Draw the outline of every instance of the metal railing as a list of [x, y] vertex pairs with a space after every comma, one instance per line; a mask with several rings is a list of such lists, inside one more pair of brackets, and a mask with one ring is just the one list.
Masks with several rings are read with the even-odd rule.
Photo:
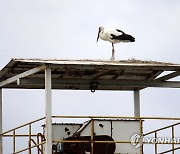
[[[29, 154], [33, 153], [30, 151], [34, 148], [37, 148], [38, 154], [43, 154], [43, 146], [41, 146], [45, 143], [45, 139], [44, 136], [40, 133], [36, 134], [32, 134], [32, 124], [34, 124], [45, 119], [45, 117], [38, 119], [22, 125], [12, 129], [4, 132], [0, 134], [0, 136], [5, 137], [11, 137], [13, 141], [12, 150], [13, 150], [12, 152], [13, 154], [17, 154], [28, 150], [28, 154]], [[23, 137], [28, 138], [28, 147], [18, 151], [16, 149], [16, 141], [17, 137]], [[18, 132], [16, 131], [22, 128], [26, 128], [24, 127], [28, 127], [28, 133], [26, 134], [19, 134], [15, 133]], [[32, 138], [36, 138], [36, 142], [34, 139]], [[34, 144], [32, 147], [32, 143]]]
[[153, 134], [154, 134], [155, 139], [159, 138], [158, 137], [158, 133], [164, 130], [170, 129], [171, 131], [171, 138], [172, 144], [170, 145], [172, 145], [171, 149], [163, 151], [164, 152], [160, 152], [158, 153], [158, 144], [156, 143], [154, 144], [155, 154], [164, 154], [171, 152], [173, 153], [171, 154], [174, 154], [176, 150], [179, 150], [180, 148], [180, 147], [176, 147], [175, 149], [175, 144], [173, 140], [175, 137], [175, 129], [174, 131], [175, 126], [176, 126], [180, 125], [180, 122], [173, 124], [157, 129], [152, 131], [145, 134], [143, 134], [143, 136], [147, 136]]
[[[93, 154], [93, 150], [95, 142], [96, 143], [105, 143], [128, 144], [132, 144], [132, 141], [129, 140], [127, 141], [118, 140], [114, 141], [95, 141], [94, 138], [94, 119], [112, 119], [133, 120], [139, 120], [140, 128], [140, 134], [139, 135], [144, 137], [150, 135], [154, 134], [154, 138], [158, 138], [158, 133], [163, 130], [170, 129], [171, 129], [171, 138], [175, 138], [175, 132], [174, 128], [180, 125], [180, 122], [161, 128], [152, 131], [147, 133], [143, 134], [143, 129], [142, 125], [143, 121], [148, 120], [161, 120], [180, 121], [180, 118], [159, 117], [141, 117], [121, 116], [52, 116], [53, 119], [70, 119], [74, 118], [83, 119], [87, 119], [91, 120], [91, 139], [89, 140], [53, 140], [53, 142], [62, 142], [85, 143], [90, 143], [91, 145], [91, 154]], [[0, 136], [5, 137], [11, 137], [13, 141], [12, 150], [13, 148], [13, 154], [17, 154], [28, 150], [28, 154], [32, 153], [31, 149], [36, 148], [37, 150], [37, 154], [43, 154], [44, 152], [44, 148], [43, 144], [45, 144], [45, 140], [44, 135], [40, 133], [36, 134], [32, 134], [32, 125], [36, 123], [45, 119], [45, 117], [38, 119], [25, 124], [5, 132], [3, 132]], [[175, 151], [180, 149], [180, 147], [175, 147], [175, 144], [180, 144], [180, 143], [167, 143], [163, 142], [159, 143], [149, 143], [142, 141], [142, 145], [140, 145], [140, 154], [143, 154], [144, 149], [143, 149], [145, 144], [149, 145], [150, 144], [154, 146], [154, 153], [157, 154], [164, 154], [170, 152], [175, 153]], [[28, 138], [28, 147], [18, 151], [16, 151], [16, 138], [19, 137], [24, 137]], [[163, 145], [166, 144], [170, 144], [172, 149], [161, 152], [158, 152], [158, 147], [159, 145]], [[24, 127], [28, 127], [28, 133], [26, 134], [17, 134], [17, 130]]]

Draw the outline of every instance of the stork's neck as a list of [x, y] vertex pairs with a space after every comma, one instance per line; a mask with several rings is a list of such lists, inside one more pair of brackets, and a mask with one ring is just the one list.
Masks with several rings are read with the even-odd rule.
[[108, 34], [104, 33], [104, 28], [100, 33], [99, 35], [102, 40], [107, 41], [108, 39], [107, 35]]

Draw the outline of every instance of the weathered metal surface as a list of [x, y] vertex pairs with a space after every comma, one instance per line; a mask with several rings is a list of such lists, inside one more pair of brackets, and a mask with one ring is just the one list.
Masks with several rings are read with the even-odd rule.
[[[98, 86], [96, 90], [133, 90], [142, 89], [148, 87], [162, 87], [179, 88], [180, 82], [168, 82], [167, 80], [171, 79], [180, 75], [180, 65], [178, 64], [164, 63], [160, 62], [146, 61], [130, 60], [124, 61], [108, 61], [86, 60], [61, 60], [25, 59], [12, 59], [0, 72], [0, 83], [3, 88], [14, 88], [37, 89], [44, 89], [44, 81], [45, 75], [44, 71], [40, 71], [32, 73], [30, 75], [23, 77], [20, 81], [18, 86], [15, 80], [19, 75], [31, 70], [48, 64], [52, 71], [52, 89], [70, 89], [89, 90], [92, 83], [94, 82], [98, 82]], [[172, 72], [159, 78], [159, 75], [166, 71], [174, 71]], [[15, 79], [10, 82], [8, 81], [11, 79]]]
[[[39, 72], [40, 71], [45, 69], [45, 66], [38, 66], [40, 67], [33, 68], [24, 72], [11, 77], [1, 82], [0, 83], [0, 87], [2, 87], [15, 81], [17, 81], [21, 79], [22, 78], [24, 78], [28, 76]], [[19, 83], [20, 85], [20, 82]]]
[[[111, 151], [114, 153], [135, 153], [139, 154], [140, 149], [138, 148], [133, 148], [131, 144], [130, 143], [130, 139], [133, 134], [140, 134], [142, 125], [141, 126], [140, 121], [136, 120], [127, 120], [99, 119], [93, 119], [93, 123], [92, 121], [92, 117], [91, 120], [87, 121], [76, 131], [74, 129], [74, 133], [72, 133], [73, 128], [71, 129], [69, 128], [74, 126], [73, 125], [69, 125], [68, 129], [71, 130], [71, 134], [68, 138], [66, 133], [63, 133], [61, 125], [57, 125], [56, 131], [52, 133], [54, 133], [55, 138], [53, 138], [54, 143], [54, 147], [59, 147], [58, 149], [62, 152], [61, 150], [69, 150], [68, 152], [76, 153], [80, 146], [82, 151], [80, 152], [79, 150], [79, 153], [90, 152], [92, 153], [92, 146], [94, 150], [93, 149], [94, 154], [98, 153], [106, 153], [107, 148], [106, 150], [102, 152], [97, 153], [100, 149], [103, 150], [103, 147], [99, 146], [103, 144], [104, 142], [104, 149], [105, 147], [106, 145], [104, 141], [113, 141], [108, 143], [117, 143], [115, 144], [111, 144], [116, 148]], [[69, 140], [72, 142], [66, 143], [68, 142], [55, 142], [59, 140]], [[59, 139], [55, 136], [60, 134], [64, 134], [64, 139], [61, 135]], [[96, 138], [101, 136], [106, 136], [110, 139], [105, 138], [107, 139], [100, 138], [100, 139]], [[97, 145], [95, 141], [100, 141], [102, 142], [97, 143]], [[114, 141], [118, 141], [118, 142], [119, 143], [115, 142]], [[87, 142], [82, 142], [82, 141], [86, 141]], [[58, 128], [59, 126], [59, 130], [58, 132]], [[73, 139], [75, 142], [72, 141]]]
[[53, 131], [52, 135], [52, 139], [54, 140], [58, 140], [60, 139], [69, 137], [73, 135], [75, 131], [76, 132], [82, 125], [83, 124], [68, 123], [55, 123], [57, 124], [52, 124], [52, 133]]

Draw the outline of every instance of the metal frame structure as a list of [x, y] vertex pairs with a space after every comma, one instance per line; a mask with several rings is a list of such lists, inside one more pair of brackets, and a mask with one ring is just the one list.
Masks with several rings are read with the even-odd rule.
[[[2, 88], [9, 88], [32, 89], [45, 89], [45, 103], [46, 117], [45, 115], [46, 123], [46, 133], [45, 154], [51, 153], [52, 149], [52, 110], [51, 93], [52, 89], [59, 89], [82, 90], [90, 90], [93, 92], [96, 90], [125, 90], [134, 91], [134, 117], [140, 117], [140, 90], [149, 87], [180, 88], [180, 81], [168, 81], [171, 79], [176, 77], [180, 75], [180, 65], [176, 64], [156, 62], [152, 61], [126, 60], [128, 61], [105, 61], [83, 60], [53, 60], [31, 59], [12, 59], [0, 72], [0, 133], [2, 133]], [[0, 153], [2, 153], [2, 136], [0, 136]], [[167, 72], [167, 74], [160, 76], [163, 72]], [[92, 127], [93, 129], [93, 122]]]

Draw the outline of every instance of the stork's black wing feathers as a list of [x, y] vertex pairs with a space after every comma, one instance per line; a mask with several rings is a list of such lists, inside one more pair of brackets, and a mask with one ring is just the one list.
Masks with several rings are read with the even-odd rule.
[[122, 35], [118, 35], [118, 36], [112, 34], [110, 35], [114, 38], [111, 39], [121, 40], [119, 41], [123, 40], [121, 41], [126, 41], [135, 42], [135, 38], [133, 36], [123, 33]]
[[117, 35], [111, 34], [110, 34], [112, 38], [110, 39], [114, 39], [116, 36]]
[[115, 30], [122, 33], [125, 34], [124, 32], [118, 29]]

